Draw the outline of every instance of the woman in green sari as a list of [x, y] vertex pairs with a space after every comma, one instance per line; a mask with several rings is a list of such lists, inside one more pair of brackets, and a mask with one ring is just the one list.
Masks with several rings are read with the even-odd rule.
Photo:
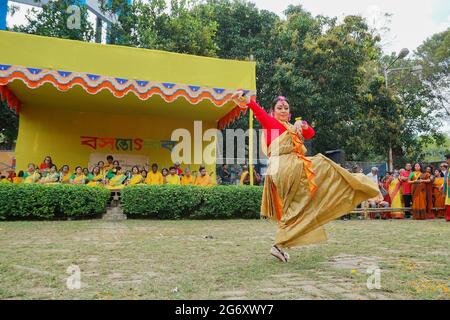
[[88, 183], [86, 184], [89, 186], [99, 186], [103, 185], [104, 179], [105, 181], [104, 176], [101, 172], [101, 170], [99, 166], [95, 166], [92, 171], [92, 172], [88, 174], [87, 179]]
[[71, 184], [80, 185], [84, 185], [86, 180], [86, 176], [85, 176], [81, 167], [79, 166], [75, 168], [75, 173], [71, 176], [70, 181]]
[[32, 163], [31, 162], [28, 166], [28, 169], [26, 173], [24, 174], [23, 179], [23, 183], [27, 183], [28, 184], [33, 183], [37, 183], [40, 177], [40, 175], [38, 171], [36, 170], [36, 166]]
[[124, 186], [123, 182], [125, 181], [127, 177], [126, 176], [121, 168], [122, 167], [116, 167], [116, 175], [110, 179], [109, 180], [108, 184], [106, 187], [111, 190], [122, 189]]

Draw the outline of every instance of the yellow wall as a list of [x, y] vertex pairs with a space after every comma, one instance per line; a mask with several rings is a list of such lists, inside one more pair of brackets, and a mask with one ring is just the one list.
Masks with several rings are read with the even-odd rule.
[[[91, 153], [119, 154], [123, 153], [148, 156], [150, 164], [156, 161], [160, 168], [172, 166], [170, 150], [161, 148], [157, 150], [144, 148], [140, 151], [112, 151], [108, 148], [95, 150], [81, 143], [80, 136], [110, 137], [117, 138], [137, 138], [155, 140], [170, 140], [172, 131], [177, 128], [187, 128], [193, 137], [193, 121], [176, 118], [159, 117], [150, 115], [122, 114], [118, 115], [101, 113], [70, 112], [62, 110], [49, 109], [41, 107], [25, 106], [20, 115], [20, 129], [15, 153], [17, 161], [16, 170], [24, 170], [29, 162], [39, 165], [47, 154], [51, 156], [55, 164], [59, 167], [67, 163], [72, 170], [79, 165], [86, 168]], [[202, 122], [203, 130], [216, 127], [215, 123]], [[215, 165], [207, 165], [207, 172], [215, 172]], [[199, 165], [188, 165], [193, 170], [197, 170]], [[204, 142], [203, 147], [209, 143]], [[183, 169], [187, 166], [182, 164]]]

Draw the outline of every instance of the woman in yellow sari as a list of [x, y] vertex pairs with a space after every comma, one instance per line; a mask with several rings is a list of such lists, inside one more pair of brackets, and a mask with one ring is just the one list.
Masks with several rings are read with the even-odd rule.
[[353, 174], [321, 154], [311, 157], [305, 157], [306, 150], [303, 141], [314, 136], [314, 130], [304, 121], [299, 120], [293, 125], [289, 123], [290, 111], [288, 102], [285, 97], [279, 96], [274, 100], [270, 115], [240, 90], [232, 98], [241, 108], [249, 107], [254, 113], [264, 130], [266, 152], [269, 158], [269, 162], [264, 183], [261, 213], [263, 217], [278, 221], [278, 231], [275, 238], [275, 243], [269, 252], [283, 262], [287, 262], [289, 258], [288, 254], [281, 249], [300, 245], [316, 243], [327, 239], [323, 225], [344, 215], [355, 208], [360, 203], [379, 194], [378, 185], [363, 174]]
[[437, 169], [433, 172], [435, 177], [433, 184], [433, 204], [434, 208], [442, 208], [442, 210], [437, 210], [436, 213], [436, 217], [439, 218], [444, 218], [445, 216], [445, 195], [443, 191], [444, 185], [444, 177], [441, 176], [441, 172]]
[[62, 184], [68, 184], [70, 183], [70, 179], [72, 175], [70, 173], [70, 169], [68, 165], [63, 165], [61, 168], [59, 182]]
[[[391, 208], [403, 208], [403, 204], [402, 201], [403, 199], [401, 189], [401, 182], [399, 178], [400, 173], [396, 170], [394, 172], [394, 177], [391, 181], [389, 185], [388, 191], [390, 200], [391, 200]], [[392, 211], [391, 214], [391, 218], [396, 219], [403, 219], [404, 217], [404, 212], [402, 211]], [[401, 169], [400, 172], [404, 171], [404, 169]]]
[[28, 166], [28, 170], [24, 175], [24, 179], [23, 183], [28, 183], [26, 184], [35, 183], [39, 181], [40, 175], [36, 168], [34, 164], [30, 163]]
[[88, 186], [92, 187], [97, 186], [102, 186], [105, 178], [103, 173], [102, 173], [100, 168], [99, 166], [95, 166], [92, 171], [92, 172], [88, 174], [87, 179], [88, 182], [87, 185]]
[[136, 166], [135, 165], [132, 169], [132, 175], [130, 179], [126, 181], [126, 185], [134, 185], [141, 184], [144, 182], [144, 178], [139, 171], [139, 168]]
[[124, 186], [123, 182], [126, 180], [126, 176], [121, 168], [122, 167], [116, 167], [116, 175], [110, 179], [109, 180], [107, 185], [106, 186], [108, 189], [113, 190], [122, 189]]
[[86, 181], [86, 177], [83, 172], [82, 168], [79, 165], [77, 168], [76, 166], [75, 172], [70, 178], [70, 183], [76, 185], [84, 185]]

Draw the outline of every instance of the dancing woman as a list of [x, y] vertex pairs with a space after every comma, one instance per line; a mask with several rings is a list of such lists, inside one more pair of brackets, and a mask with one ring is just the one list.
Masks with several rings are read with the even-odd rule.
[[232, 98], [234, 102], [243, 108], [249, 107], [254, 113], [256, 118], [261, 124], [264, 130], [266, 153], [269, 158], [269, 163], [264, 184], [261, 211], [263, 217], [278, 221], [278, 229], [275, 239], [275, 243], [271, 249], [271, 254], [284, 262], [288, 261], [289, 255], [281, 249], [300, 245], [316, 243], [328, 239], [322, 226], [326, 223], [348, 213], [363, 201], [378, 195], [379, 191], [378, 186], [363, 174], [353, 174], [332, 161], [321, 154], [311, 157], [305, 157], [306, 149], [303, 140], [313, 138], [315, 130], [304, 121], [296, 121], [294, 125], [289, 123], [290, 113], [289, 103], [285, 97], [279, 96], [274, 102], [269, 114], [241, 91], [237, 91]]

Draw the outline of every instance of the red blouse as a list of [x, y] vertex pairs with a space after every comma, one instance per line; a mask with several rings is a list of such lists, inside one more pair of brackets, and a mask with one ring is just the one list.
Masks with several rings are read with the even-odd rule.
[[[251, 100], [247, 106], [253, 111], [256, 118], [258, 120], [265, 131], [266, 142], [268, 146], [278, 137], [287, 130], [280, 122], [273, 117], [268, 114], [262, 107], [258, 105], [255, 101]], [[302, 134], [305, 140], [311, 139], [315, 135], [315, 131], [309, 124], [307, 129], [302, 129]]]

